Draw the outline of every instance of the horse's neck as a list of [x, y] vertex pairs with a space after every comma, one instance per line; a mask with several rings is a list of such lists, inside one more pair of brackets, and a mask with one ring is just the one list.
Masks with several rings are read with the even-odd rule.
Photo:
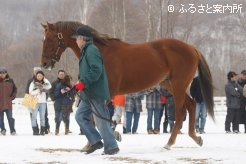
[[95, 44], [99, 49], [102, 53], [107, 51], [109, 49], [118, 49], [116, 48], [120, 46], [122, 48], [127, 45], [129, 45], [129, 44], [120, 40], [116, 40], [112, 39], [113, 40], [109, 40], [106, 44], [107, 45], [99, 43], [95, 42], [94, 42]]
[[[120, 41], [116, 40], [112, 40], [108, 42], [107, 45], [99, 44], [101, 43], [94, 42], [95, 44], [104, 55], [103, 51], [104, 53], [108, 48], [112, 48], [116, 46], [116, 44], [114, 43], [119, 42], [122, 44], [127, 44], [127, 43]], [[75, 41], [74, 43], [70, 44], [69, 46], [73, 51], [79, 60], [81, 54], [80, 53], [80, 49], [77, 45]]]
[[80, 49], [77, 45], [76, 42], [68, 46], [73, 50], [73, 51], [78, 59], [80, 58]]

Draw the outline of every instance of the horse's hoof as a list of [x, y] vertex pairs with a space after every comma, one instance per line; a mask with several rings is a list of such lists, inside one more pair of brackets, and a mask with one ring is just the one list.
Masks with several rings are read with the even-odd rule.
[[199, 135], [199, 140], [198, 145], [201, 146], [203, 145], [203, 140]]
[[171, 146], [167, 144], [164, 146], [165, 149], [170, 150], [171, 148]]

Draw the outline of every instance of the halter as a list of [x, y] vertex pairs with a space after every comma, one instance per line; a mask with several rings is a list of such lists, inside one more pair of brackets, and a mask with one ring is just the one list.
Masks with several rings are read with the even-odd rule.
[[58, 47], [54, 55], [53, 54], [51, 60], [57, 62], [58, 62], [59, 58], [58, 53], [61, 47], [62, 48], [65, 50], [66, 48], [66, 46], [64, 42], [62, 33], [57, 33], [58, 43], [59, 46]]

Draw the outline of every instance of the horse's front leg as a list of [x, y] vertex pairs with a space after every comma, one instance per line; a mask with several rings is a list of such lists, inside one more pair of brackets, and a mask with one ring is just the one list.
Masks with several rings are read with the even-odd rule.
[[204, 145], [203, 144], [203, 141], [201, 137], [196, 135], [195, 128], [195, 121], [196, 109], [196, 105], [195, 101], [191, 99], [188, 95], [186, 95], [185, 102], [186, 109], [188, 110], [189, 114], [189, 136], [200, 146]]
[[176, 139], [177, 135], [180, 131], [182, 124], [185, 114], [186, 111], [185, 108], [182, 107], [182, 108], [177, 109], [179, 108], [174, 109], [177, 111], [175, 111], [176, 113], [175, 112], [176, 117], [175, 124], [170, 137], [168, 143], [163, 147], [166, 149], [170, 150], [171, 146], [175, 144]]

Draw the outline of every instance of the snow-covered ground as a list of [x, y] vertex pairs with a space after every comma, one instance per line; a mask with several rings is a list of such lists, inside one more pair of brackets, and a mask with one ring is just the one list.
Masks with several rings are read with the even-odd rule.
[[[5, 123], [7, 131], [7, 136], [0, 136], [0, 163], [83, 163], [97, 163], [101, 164], [106, 163], [157, 163], [155, 164], [164, 163], [218, 163], [222, 164], [229, 163], [245, 163], [246, 159], [246, 134], [242, 133], [244, 130], [242, 125], [240, 125], [241, 134], [224, 134], [224, 125], [225, 113], [223, 112], [216, 113], [216, 124], [209, 118], [207, 119], [206, 128], [206, 134], [202, 134], [203, 142], [203, 146], [199, 147], [187, 134], [188, 121], [185, 122], [182, 131], [184, 134], [178, 135], [176, 143], [171, 150], [167, 150], [162, 147], [167, 143], [170, 134], [148, 135], [146, 131], [146, 114], [144, 111], [140, 117], [139, 127], [137, 135], [123, 135], [123, 140], [119, 143], [120, 151], [118, 154], [112, 156], [106, 155], [101, 155], [102, 149], [98, 150], [91, 154], [85, 155], [79, 151], [86, 142], [85, 136], [78, 135], [79, 131], [79, 128], [74, 118], [74, 112], [71, 116], [71, 124], [70, 128], [73, 133], [67, 136], [64, 135], [64, 128], [62, 125], [60, 130], [62, 134], [58, 136], [54, 136], [54, 113], [51, 104], [49, 107], [49, 121], [51, 125], [52, 134], [42, 136], [33, 136], [30, 121], [29, 111], [18, 104], [14, 106], [13, 114], [16, 121], [16, 127], [17, 135], [12, 137], [9, 133], [8, 123], [5, 116]], [[122, 132], [122, 124], [117, 127], [118, 131]]]

